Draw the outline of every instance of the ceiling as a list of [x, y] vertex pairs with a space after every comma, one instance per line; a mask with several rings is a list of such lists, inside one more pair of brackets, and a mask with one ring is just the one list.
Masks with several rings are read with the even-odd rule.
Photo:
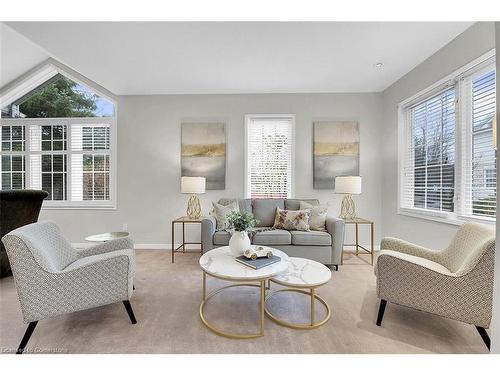
[[[159, 22], [10, 22], [7, 25], [36, 44], [27, 48], [28, 41], [11, 30], [2, 33], [2, 85], [49, 56], [53, 57], [118, 95], [161, 94], [251, 93], [338, 92], [381, 92], [473, 24], [469, 22], [377, 22], [290, 22], [238, 23], [234, 22], [188, 23]], [[374, 67], [377, 62], [383, 62], [383, 68]]]
[[29, 40], [3, 24], [0, 27], [1, 38], [0, 49], [0, 88], [9, 82], [18, 77], [30, 69], [47, 59], [50, 56]]

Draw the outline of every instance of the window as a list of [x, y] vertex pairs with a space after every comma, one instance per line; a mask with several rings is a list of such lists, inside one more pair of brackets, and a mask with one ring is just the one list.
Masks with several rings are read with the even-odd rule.
[[247, 115], [246, 120], [246, 173], [245, 194], [247, 198], [292, 198], [293, 190], [293, 151], [294, 115]]
[[25, 158], [24, 154], [25, 148], [25, 140], [24, 127], [12, 125], [13, 126], [2, 126], [1, 171], [2, 190], [9, 189], [24, 189], [26, 176], [25, 173]]
[[90, 89], [58, 73], [52, 77], [2, 108], [1, 131], [1, 170], [0, 177], [2, 189], [41, 189], [50, 193], [44, 203], [44, 207], [114, 207], [113, 180], [114, 146], [116, 120], [114, 103], [97, 95]]
[[455, 132], [455, 91], [452, 87], [412, 107], [407, 109], [407, 133], [409, 146], [407, 156], [408, 163], [405, 167], [405, 191], [404, 202], [416, 208], [452, 212], [454, 207], [454, 169], [455, 159], [454, 154]]
[[471, 219], [476, 220], [494, 220], [496, 216], [496, 163], [493, 127], [496, 108], [495, 97], [495, 68], [491, 59], [463, 69], [426, 92], [404, 102], [400, 106], [401, 135], [399, 208], [400, 212], [455, 221]]

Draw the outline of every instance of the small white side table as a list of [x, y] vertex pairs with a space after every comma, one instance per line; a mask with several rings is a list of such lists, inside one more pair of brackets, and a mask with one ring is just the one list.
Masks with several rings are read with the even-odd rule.
[[93, 242], [105, 242], [110, 241], [116, 239], [127, 237], [129, 236], [129, 232], [106, 232], [108, 233], [104, 233], [92, 235], [85, 238], [86, 241]]

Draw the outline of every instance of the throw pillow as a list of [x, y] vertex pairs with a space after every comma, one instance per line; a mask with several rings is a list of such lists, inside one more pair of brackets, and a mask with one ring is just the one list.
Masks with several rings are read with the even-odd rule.
[[309, 222], [310, 229], [320, 231], [326, 231], [326, 219], [328, 211], [328, 205], [321, 205], [315, 206], [301, 200], [300, 205], [300, 210], [309, 209], [311, 210], [311, 216]]
[[283, 210], [278, 207], [276, 209], [276, 215], [274, 224], [274, 228], [277, 229], [293, 230], [302, 231], [309, 231], [309, 221], [311, 213], [310, 210], [299, 210], [295, 211], [289, 210]]
[[233, 212], [239, 212], [239, 206], [237, 201], [233, 201], [225, 206], [218, 203], [213, 202], [214, 214], [216, 220], [217, 226], [217, 230], [224, 230], [228, 228], [229, 224], [227, 220], [228, 215]]

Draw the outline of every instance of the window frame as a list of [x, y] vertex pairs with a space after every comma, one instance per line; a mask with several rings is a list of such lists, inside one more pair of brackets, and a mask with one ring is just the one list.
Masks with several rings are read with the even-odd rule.
[[[18, 151], [18, 155], [25, 155], [25, 189], [31, 189], [31, 174], [30, 155], [44, 154], [44, 151], [30, 151], [30, 131], [28, 127], [32, 125], [67, 125], [67, 149], [64, 151], [56, 151], [56, 154], [67, 154], [67, 163], [66, 167], [67, 175], [67, 179], [66, 190], [67, 200], [44, 200], [41, 208], [54, 209], [116, 209], [116, 192], [117, 160], [116, 156], [117, 148], [117, 124], [116, 117], [80, 117], [76, 118], [4, 118], [0, 119], [0, 125], [18, 125], [26, 126], [25, 131], [25, 152]], [[71, 201], [71, 158], [73, 153], [71, 149], [71, 125], [90, 124], [101, 124], [104, 123], [109, 124], [110, 128], [109, 171], [109, 200], [103, 200]], [[99, 154], [99, 151], [88, 151], [89, 154]], [[45, 155], [53, 153], [45, 151]]]
[[250, 124], [253, 119], [269, 119], [273, 120], [280, 119], [285, 119], [291, 121], [291, 165], [290, 180], [290, 196], [285, 199], [290, 199], [295, 197], [295, 114], [247, 114], [244, 119], [245, 123], [244, 150], [244, 195], [246, 199], [250, 199], [250, 188], [248, 151], [248, 146], [249, 130]]
[[[497, 219], [472, 215], [465, 215], [463, 209], [464, 205], [465, 179], [462, 172], [468, 156], [470, 154], [471, 140], [463, 139], [463, 135], [471, 136], [471, 129], [468, 128], [471, 122], [468, 118], [472, 111], [472, 107], [463, 102], [465, 97], [461, 82], [465, 78], [474, 76], [491, 68], [495, 69], [495, 50], [491, 50], [483, 55], [436, 82], [432, 85], [398, 104], [398, 171], [397, 214], [456, 225], [460, 225], [470, 221], [494, 225]], [[455, 155], [454, 208], [453, 212], [437, 211], [412, 207], [403, 207], [405, 155], [407, 147], [406, 141], [407, 111], [409, 107], [429, 99], [450, 87], [454, 87], [456, 95], [455, 122]]]

